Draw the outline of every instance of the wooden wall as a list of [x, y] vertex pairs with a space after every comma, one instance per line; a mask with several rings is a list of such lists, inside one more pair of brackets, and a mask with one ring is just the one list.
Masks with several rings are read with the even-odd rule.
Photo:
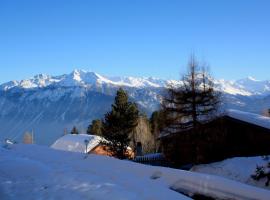
[[190, 164], [207, 163], [221, 160], [232, 157], [241, 156], [250, 156], [270, 154], [270, 130], [225, 116], [225, 117], [220, 118], [213, 121], [200, 127], [199, 131], [189, 130], [161, 138], [162, 150], [167, 160], [175, 167], [179, 167], [183, 165]]

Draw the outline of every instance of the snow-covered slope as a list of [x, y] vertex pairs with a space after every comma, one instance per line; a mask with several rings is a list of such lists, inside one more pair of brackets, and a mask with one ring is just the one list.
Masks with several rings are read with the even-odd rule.
[[27, 89], [36, 88], [40, 88], [45, 87], [58, 82], [66, 76], [57, 76], [53, 77], [48, 75], [42, 74], [38, 74], [32, 78], [19, 81], [12, 81], [5, 83], [0, 86], [0, 89], [5, 91], [9, 90], [13, 88], [22, 88]]
[[[106, 77], [96, 73], [83, 70], [79, 70], [75, 69], [72, 73], [59, 76], [51, 76], [43, 74], [36, 75], [32, 78], [19, 81], [12, 81], [2, 84], [0, 87], [1, 90], [9, 90], [15, 87], [20, 88], [28, 89], [35, 88], [42, 88], [50, 85], [68, 87], [81, 86], [86, 87], [90, 87], [94, 85], [105, 85], [122, 86], [139, 88], [152, 87], [164, 87], [168, 84], [178, 85], [182, 81], [174, 80], [166, 80], [157, 78], [149, 77], [139, 78], [141, 77]], [[270, 94], [270, 81], [260, 81], [255, 79], [249, 76], [248, 78], [235, 81], [218, 80], [214, 80], [215, 86], [218, 90], [228, 94], [248, 96], [253, 95], [265, 95]]]
[[[32, 78], [19, 81], [12, 81], [0, 85], [0, 140], [7, 138], [14, 139], [20, 141], [24, 132], [34, 130], [36, 143], [49, 145], [62, 135], [65, 128], [69, 129], [75, 125], [80, 129], [81, 133], [85, 133], [85, 129], [93, 119], [100, 118], [109, 110], [115, 94], [119, 87], [123, 87], [128, 93], [131, 100], [137, 103], [141, 111], [149, 115], [154, 111], [159, 109], [162, 95], [167, 84], [171, 84], [175, 86], [181, 85], [182, 81], [172, 80], [166, 80], [150, 77], [151, 78], [125, 77], [108, 77], [92, 72], [81, 70], [75, 70], [69, 74], [57, 76], [53, 76], [41, 74], [37, 75]], [[223, 105], [226, 109], [229, 108], [252, 112], [261, 113], [262, 110], [270, 107], [270, 96], [268, 96], [270, 85], [269, 81], [259, 81], [249, 78], [242, 80], [236, 81], [214, 80], [216, 89], [223, 93]]]
[[265, 200], [269, 199], [270, 191], [254, 187], [224, 178], [168, 168], [148, 166], [139, 164], [129, 161], [124, 161], [104, 156], [93, 155], [89, 154], [87, 158], [81, 153], [69, 152], [55, 150], [44, 146], [15, 144], [17, 145], [10, 145], [8, 150], [0, 147], [0, 190], [1, 200], [11, 200], [20, 199], [24, 200], [49, 199], [92, 199], [103, 200], [107, 199], [118, 200], [123, 199], [127, 200], [132, 199], [149, 199], [162, 200], [160, 199], [186, 200], [191, 199], [177, 192], [184, 192], [190, 194], [201, 194], [215, 198], [221, 199], [244, 200]]
[[77, 70], [77, 69], [70, 73], [71, 74], [67, 74], [60, 76], [51, 76], [43, 74], [36, 75], [32, 78], [19, 81], [12, 81], [2, 84], [0, 87], [1, 90], [9, 90], [15, 87], [27, 89], [36, 88], [40, 88], [52, 85], [67, 87], [81, 86], [86, 87], [97, 85], [106, 85], [122, 86], [142, 88], [143, 87], [163, 87], [167, 84], [166, 80], [159, 79], [150, 77], [150, 78], [125, 77], [106, 77], [101, 75], [94, 72], [90, 72], [83, 70]]
[[19, 199], [23, 200], [50, 199], [62, 199], [71, 200], [88, 199], [105, 200], [109, 199], [116, 200], [124, 199], [128, 200], [145, 199], [154, 199], [159, 200], [164, 199], [172, 199], [187, 200], [188, 198], [173, 191], [163, 185], [154, 183], [143, 169], [134, 163], [121, 161], [103, 156], [90, 155], [86, 159], [83, 154], [71, 152], [58, 151], [45, 147], [34, 145], [13, 145], [11, 150], [0, 148], [0, 194], [1, 200], [11, 200]]
[[[181, 84], [182, 80], [166, 80], [158, 78], [148, 77], [141, 78], [139, 77], [106, 77], [101, 75], [94, 72], [90, 72], [82, 70], [74, 70], [72, 73], [59, 76], [53, 76], [42, 74], [37, 75], [32, 78], [19, 81], [11, 81], [0, 85], [0, 90], [7, 91], [16, 88], [26, 89], [43, 88], [48, 86], [55, 87], [76, 87], [78, 86], [87, 88], [92, 87], [99, 87], [104, 89], [104, 87], [116, 87], [123, 86], [121, 87], [142, 88], [146, 88], [150, 87], [155, 88], [165, 88], [168, 84], [177, 85]], [[215, 85], [216, 89], [226, 94], [235, 95], [249, 96], [256, 95], [266, 95], [270, 94], [270, 81], [260, 81], [255, 79], [249, 76], [248, 78], [235, 81], [218, 80], [214, 80]]]
[[261, 187], [268, 189], [270, 189], [270, 187], [269, 186], [265, 186], [266, 179], [261, 179], [260, 181], [256, 181], [250, 177], [252, 176], [250, 175], [254, 174], [257, 165], [260, 166], [265, 166], [267, 165], [267, 161], [261, 157], [259, 156], [257, 157], [238, 157], [224, 160], [224, 161], [207, 164], [200, 165], [194, 166], [191, 170], [191, 171], [203, 173], [216, 175], [228, 178], [234, 180], [239, 181], [244, 183]]
[[238, 87], [244, 89], [242, 90], [248, 91], [253, 95], [260, 95], [269, 94], [270, 90], [270, 81], [268, 80], [263, 81], [257, 80], [256, 79], [252, 77], [248, 77], [248, 78], [235, 81], [235, 85], [238, 85]]

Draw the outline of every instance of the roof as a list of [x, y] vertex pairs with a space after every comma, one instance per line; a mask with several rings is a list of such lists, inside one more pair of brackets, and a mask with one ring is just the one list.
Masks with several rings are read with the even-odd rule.
[[265, 129], [270, 129], [270, 118], [257, 114], [242, 111], [230, 109], [225, 112], [225, 116], [228, 116], [235, 119], [246, 122], [252, 124], [262, 127], [267, 128]]
[[[231, 118], [235, 119], [251, 124], [262, 127], [268, 129], [270, 129], [270, 117], [268, 117], [253, 113], [241, 111], [239, 110], [229, 109], [225, 111], [221, 116], [227, 116]], [[161, 132], [159, 136], [159, 138], [161, 138], [172, 135], [172, 133], [167, 133]], [[176, 128], [175, 130], [175, 134], [179, 133], [179, 132]], [[183, 131], [190, 130], [191, 128], [187, 129], [183, 129]], [[171, 131], [173, 132], [174, 130], [172, 129]]]
[[86, 147], [85, 140], [88, 140], [89, 142], [87, 146], [87, 152], [89, 152], [93, 149], [98, 145], [100, 144], [100, 143], [103, 139], [102, 137], [94, 135], [82, 134], [68, 134], [66, 135], [65, 135], [56, 140], [51, 146], [51, 148], [60, 150], [76, 152], [86, 153]]

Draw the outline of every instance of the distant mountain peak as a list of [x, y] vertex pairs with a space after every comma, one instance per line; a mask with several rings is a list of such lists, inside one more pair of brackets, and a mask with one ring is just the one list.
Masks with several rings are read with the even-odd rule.
[[[37, 137], [42, 143], [44, 138], [49, 143], [54, 140], [53, 137], [59, 137], [65, 128], [70, 128], [74, 125], [83, 129], [89, 125], [89, 121], [93, 119], [102, 118], [105, 113], [111, 108], [115, 93], [120, 86], [126, 90], [132, 101], [136, 102], [140, 109], [144, 112], [150, 115], [153, 111], [158, 110], [162, 99], [162, 95], [166, 86], [170, 84], [175, 87], [182, 85], [182, 80], [171, 80], [149, 77], [117, 77], [103, 76], [95, 72], [75, 69], [68, 74], [58, 76], [54, 76], [43, 74], [38, 74], [31, 78], [18, 81], [11, 81], [0, 85], [0, 106], [1, 110], [0, 117], [1, 129], [0, 140], [12, 136], [17, 133], [22, 133], [26, 130], [33, 129], [37, 132]], [[247, 77], [247, 78], [236, 81], [219, 80], [217, 79], [213, 80], [215, 89], [222, 92], [222, 102], [224, 99], [224, 106], [235, 109], [246, 110], [260, 112], [262, 109], [269, 108], [270, 97], [265, 96], [270, 94], [270, 81], [254, 81], [254, 78]]]
[[46, 79], [50, 77], [49, 75], [41, 73], [42, 74], [38, 74], [34, 76], [34, 79]]
[[254, 81], [260, 81], [251, 76], [249, 76], [248, 75], [247, 80]]
[[77, 69], [77, 68], [73, 70], [72, 73], [86, 73], [88, 71], [81, 69]]
[[[159, 88], [166, 87], [166, 85], [171, 84], [177, 86], [182, 81], [176, 80], [167, 80], [158, 78], [150, 77], [115, 77], [103, 76], [95, 72], [78, 69], [74, 69], [70, 74], [66, 74], [59, 76], [52, 76], [45, 74], [39, 74], [29, 79], [25, 79], [20, 81], [11, 81], [0, 85], [0, 90], [8, 90], [14, 88], [21, 88], [25, 89], [38, 88], [42, 88], [50, 85], [54, 85], [57, 87], [90, 87], [94, 86], [103, 88], [104, 87], [117, 87], [121, 86], [125, 87], [142, 88], [150, 87], [155, 88]], [[213, 80], [215, 85], [216, 89], [222, 92], [234, 95], [241, 95], [246, 96], [270, 94], [270, 81], [260, 81], [250, 76], [249, 77], [235, 81], [219, 80]]]

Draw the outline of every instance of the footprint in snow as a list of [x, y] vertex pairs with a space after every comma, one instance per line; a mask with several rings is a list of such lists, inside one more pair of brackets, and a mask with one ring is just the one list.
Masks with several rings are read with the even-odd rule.
[[160, 178], [162, 176], [162, 172], [158, 171], [155, 171], [150, 177], [150, 178], [155, 180], [156, 179]]

